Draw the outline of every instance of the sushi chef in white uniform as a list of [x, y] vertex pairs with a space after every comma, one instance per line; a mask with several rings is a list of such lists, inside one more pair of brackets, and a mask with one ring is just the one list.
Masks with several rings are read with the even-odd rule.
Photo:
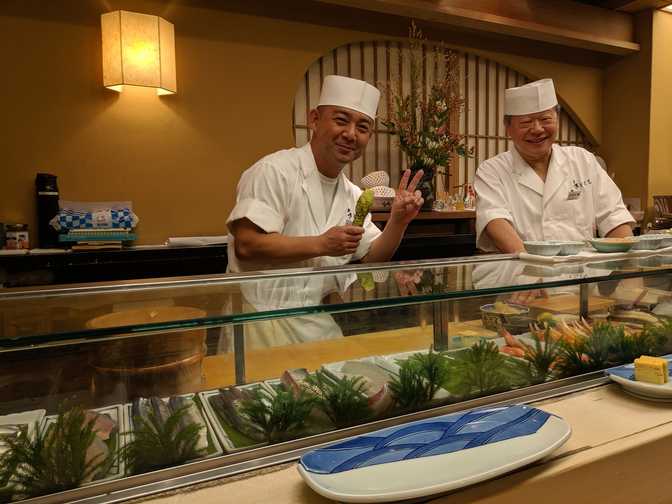
[[524, 250], [523, 241], [555, 239], [562, 240], [584, 240], [594, 238], [596, 234], [608, 237], [632, 236], [631, 224], [635, 222], [625, 206], [619, 189], [598, 163], [594, 155], [582, 148], [574, 146], [560, 146], [555, 143], [558, 127], [558, 103], [552, 79], [543, 79], [525, 85], [505, 90], [504, 119], [507, 135], [513, 140], [513, 148], [485, 161], [479, 166], [475, 174], [477, 246], [482, 250], [516, 253]]
[[[418, 172], [410, 182], [410, 170], [403, 174], [385, 229], [381, 232], [367, 215], [363, 227], [350, 225], [355, 215], [356, 203], [362, 191], [343, 175], [343, 167], [361, 156], [373, 132], [380, 91], [362, 80], [332, 75], [325, 78], [317, 108], [309, 112], [309, 125], [312, 133], [310, 142], [302, 147], [279, 151], [263, 158], [243, 173], [237, 189], [237, 203], [226, 221], [230, 231], [228, 246], [229, 270], [237, 272], [279, 268], [343, 265], [352, 261], [377, 262], [389, 260], [398, 246], [409, 222], [416, 216], [424, 201], [415, 188], [423, 173]], [[243, 309], [261, 312], [321, 305], [325, 294], [344, 293], [356, 277], [351, 273], [335, 282], [321, 275], [242, 282]], [[259, 321], [245, 325], [245, 342], [247, 350], [343, 337], [341, 329], [330, 314], [319, 313], [314, 315]], [[231, 349], [231, 334], [220, 340], [220, 351]]]
[[352, 261], [377, 262], [389, 260], [396, 250], [409, 222], [417, 215], [423, 201], [415, 187], [422, 176], [419, 171], [409, 183], [410, 170], [403, 174], [385, 229], [381, 232], [367, 216], [363, 227], [350, 225], [354, 217], [356, 202], [362, 191], [343, 175], [343, 167], [361, 156], [372, 135], [380, 93], [378, 89], [363, 81], [335, 75], [325, 77], [318, 106], [309, 112], [309, 125], [312, 133], [310, 142], [302, 147], [279, 151], [263, 158], [243, 173], [237, 188], [237, 203], [226, 221], [230, 231], [228, 246], [229, 270], [238, 272], [273, 268], [341, 265]]

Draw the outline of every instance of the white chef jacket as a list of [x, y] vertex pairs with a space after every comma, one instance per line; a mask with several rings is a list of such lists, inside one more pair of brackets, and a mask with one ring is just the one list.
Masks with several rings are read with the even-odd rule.
[[635, 222], [623, 202], [620, 191], [591, 153], [580, 147], [553, 145], [549, 167], [545, 183], [522, 158], [515, 147], [484, 162], [478, 167], [475, 177], [477, 246], [485, 251], [497, 251], [496, 247], [484, 231], [488, 223], [493, 219], [502, 218], [510, 222], [523, 241], [555, 239], [564, 240], [584, 240], [594, 238], [597, 231], [602, 236], [621, 224]]
[[[265, 312], [296, 308], [310, 308], [321, 305], [324, 297], [334, 291], [342, 295], [357, 278], [353, 272], [334, 275], [309, 275], [305, 276], [273, 278], [241, 283], [242, 309], [246, 312]], [[315, 314], [278, 318], [259, 319], [243, 325], [246, 350], [256, 349], [343, 338], [343, 332], [338, 324], [329, 313], [316, 313]], [[234, 347], [232, 327], [226, 326], [218, 345], [218, 352], [232, 352]], [[228, 306], [229, 313], [233, 310], [232, 306]]]
[[[332, 292], [344, 293], [357, 278], [354, 273], [335, 275], [317, 275], [263, 280], [240, 284], [244, 302], [258, 312], [295, 308], [321, 306], [323, 297]], [[305, 315], [267, 320], [259, 320], [245, 325], [245, 348], [263, 348], [315, 341], [322, 341], [343, 338], [342, 330], [329, 313], [316, 313], [311, 315]]]
[[[227, 220], [227, 224], [238, 219], [247, 218], [268, 233], [277, 232], [287, 236], [318, 236], [334, 226], [344, 225], [354, 218], [356, 203], [362, 191], [345, 177], [342, 172], [338, 177], [338, 185], [329, 215], [325, 220], [325, 206], [320, 177], [309, 142], [302, 147], [278, 151], [263, 158], [243, 173], [237, 188], [237, 202]], [[340, 265], [360, 259], [367, 254], [372, 243], [382, 232], [371, 222], [371, 216], [367, 215], [364, 225], [364, 233], [355, 254], [335, 257], [325, 256], [282, 266], [289, 268]], [[241, 261], [235, 256], [234, 237], [229, 233], [228, 244], [229, 271], [247, 271], [273, 268], [271, 264], [254, 261]]]

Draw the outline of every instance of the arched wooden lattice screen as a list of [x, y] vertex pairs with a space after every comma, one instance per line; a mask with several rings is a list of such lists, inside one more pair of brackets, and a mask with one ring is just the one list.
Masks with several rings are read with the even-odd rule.
[[[459, 158], [455, 167], [451, 169], [451, 179], [441, 182], [447, 191], [459, 184], [472, 183], [475, 170], [482, 161], [509, 148], [502, 121], [504, 89], [529, 82], [527, 78], [514, 70], [496, 62], [473, 54], [456, 51], [460, 67], [461, 91], [466, 103], [464, 111], [460, 119], [460, 133], [466, 134], [468, 146], [474, 147], [474, 157], [467, 159]], [[375, 41], [349, 44], [336, 49], [314, 62], [307, 71], [296, 93], [293, 118], [296, 146], [304, 145], [309, 139], [309, 131], [307, 125], [307, 112], [317, 104], [323, 78], [330, 74], [337, 74], [365, 80], [379, 87], [383, 93], [378, 112], [380, 118], [386, 117], [390, 103], [385, 91], [390, 82], [400, 82], [402, 89], [408, 90], [410, 79], [409, 49], [407, 43], [392, 41]], [[376, 124], [376, 134], [370, 143], [365, 155], [348, 167], [347, 174], [355, 184], [366, 174], [379, 169], [390, 172], [392, 187], [398, 183], [400, 170], [406, 168], [407, 162], [396, 144], [396, 140], [378, 120]], [[565, 111], [561, 111], [558, 142], [565, 145], [569, 144], [590, 147], [587, 136]], [[428, 42], [425, 46], [424, 82], [431, 83], [434, 75], [442, 70], [443, 60], [437, 47]]]

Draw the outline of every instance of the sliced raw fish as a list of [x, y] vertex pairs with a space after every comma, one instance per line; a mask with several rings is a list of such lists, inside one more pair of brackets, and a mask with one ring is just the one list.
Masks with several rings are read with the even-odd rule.
[[139, 418], [143, 419], [149, 426], [152, 423], [149, 420], [149, 411], [151, 411], [151, 405], [149, 399], [141, 397], [134, 399], [132, 406], [132, 420]]
[[240, 412], [240, 404], [242, 400], [254, 398], [250, 392], [233, 387], [221, 389], [219, 394], [209, 398], [210, 403], [224, 420], [232, 427], [251, 439], [262, 442], [266, 440], [265, 434], [261, 428]]
[[[310, 393], [312, 387], [305, 383], [310, 373], [304, 368], [295, 368], [297, 369], [286, 370], [281, 377], [281, 383], [297, 398], [303, 389]], [[313, 427], [317, 426], [320, 430], [331, 425], [329, 418], [321, 409], [314, 405], [308, 417], [313, 425]]]
[[[387, 384], [385, 384], [377, 390], [379, 391], [372, 394], [367, 393], [369, 407], [375, 416], [381, 415], [393, 406], [394, 402], [394, 399]], [[366, 390], [371, 391], [376, 389], [370, 388]], [[368, 380], [365, 377], [365, 384]]]
[[167, 421], [171, 414], [170, 410], [166, 403], [159, 397], [151, 397], [150, 400], [151, 406], [155, 416], [161, 425], [164, 425]]
[[[378, 369], [372, 369], [368, 367], [362, 367], [355, 365], [351, 366], [348, 364], [361, 364], [354, 361], [350, 361], [343, 366], [341, 372], [333, 373], [338, 377], [348, 377], [352, 378], [357, 377], [361, 378], [364, 386], [364, 392], [368, 399], [368, 405], [375, 416], [380, 415], [390, 408], [393, 405], [394, 401], [387, 382], [389, 377], [382, 369], [380, 375]], [[356, 372], [352, 373], [351, 370], [369, 372], [374, 378]], [[374, 365], [369, 365], [373, 368], [378, 368]]]
[[[93, 436], [93, 441], [87, 450], [85, 458], [86, 465], [87, 464], [97, 465], [105, 461], [109, 454], [109, 449], [106, 443], [102, 439], [97, 436]], [[84, 482], [89, 482], [96, 476], [95, 472], [85, 478]]]
[[117, 427], [116, 422], [107, 414], [101, 414], [90, 410], [85, 413], [85, 423], [93, 423], [92, 428], [100, 439], [104, 440], [108, 440], [111, 434]]
[[198, 436], [198, 441], [196, 445], [196, 450], [205, 454], [208, 448], [207, 429], [206, 424], [200, 411], [194, 400], [189, 398], [178, 396], [170, 397], [169, 405], [173, 413], [183, 408], [185, 412], [180, 421], [180, 425], [183, 429], [192, 424], [201, 426]]
[[305, 388], [305, 382], [309, 374], [306, 368], [298, 368], [296, 369], [286, 370], [281, 377], [281, 381], [288, 389], [292, 391], [295, 396], [299, 394], [301, 390]]
[[390, 375], [377, 365], [368, 362], [358, 361], [347, 361], [341, 366], [340, 373], [348, 375], [363, 376], [376, 386], [381, 387], [390, 381]]

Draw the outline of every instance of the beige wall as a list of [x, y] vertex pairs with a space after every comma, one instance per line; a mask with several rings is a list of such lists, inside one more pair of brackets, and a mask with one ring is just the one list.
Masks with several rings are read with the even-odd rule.
[[[311, 62], [330, 49], [352, 41], [376, 38], [380, 35], [238, 14], [186, 4], [147, 0], [92, 2], [67, 1], [5, 0], [0, 5], [0, 56], [4, 74], [0, 82], [3, 125], [0, 136], [0, 222], [27, 222], [35, 229], [33, 182], [37, 171], [58, 174], [62, 198], [76, 200], [132, 200], [141, 221], [139, 243], [158, 243], [173, 235], [225, 234], [225, 219], [234, 202], [236, 184], [242, 171], [263, 154], [292, 145], [291, 112], [296, 85]], [[159, 98], [150, 90], [128, 88], [120, 95], [102, 88], [99, 14], [118, 8], [161, 15], [175, 24], [178, 95]], [[557, 79], [559, 92], [596, 139], [601, 137], [601, 71], [594, 68], [489, 52], [489, 56], [532, 76], [549, 76]]]
[[672, 195], [672, 14], [660, 11], [656, 11], [653, 17], [653, 40], [652, 63], [650, 137], [648, 187], [649, 203], [651, 206], [653, 195]]
[[651, 89], [651, 51], [652, 17], [649, 11], [637, 16], [636, 24], [641, 48], [639, 53], [622, 59], [607, 67], [604, 74], [603, 127], [604, 141], [600, 150], [611, 172], [616, 172], [616, 181], [625, 197], [639, 197], [644, 205], [648, 196], [647, 178], [649, 161], [649, 141]]
[[641, 47], [640, 53], [623, 59], [605, 69], [604, 104], [604, 142], [601, 150], [610, 169], [616, 172], [616, 179], [625, 197], [639, 197], [643, 206], [651, 210], [653, 194], [672, 194], [672, 85], [672, 15], [661, 11], [649, 11], [637, 15], [637, 26]]

